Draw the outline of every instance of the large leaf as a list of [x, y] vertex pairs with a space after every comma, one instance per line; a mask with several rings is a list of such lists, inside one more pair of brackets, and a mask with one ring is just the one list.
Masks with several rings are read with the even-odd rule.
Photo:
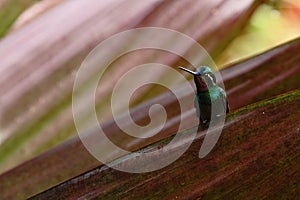
[[[266, 198], [275, 197], [293, 198], [297, 195], [298, 185], [300, 175], [298, 165], [300, 161], [299, 146], [300, 139], [297, 135], [298, 125], [297, 120], [300, 116], [298, 110], [300, 98], [300, 90], [296, 92], [289, 94], [245, 108], [229, 115], [229, 121], [224, 130], [223, 135], [216, 148], [210, 155], [203, 159], [196, 157], [203, 139], [203, 135], [199, 136], [191, 147], [181, 158], [171, 165], [155, 172], [140, 174], [126, 173], [105, 167], [101, 167], [75, 178], [36, 196], [36, 198], [48, 199], [63, 198], [75, 198], [84, 197], [89, 198], [112, 199], [116, 197], [123, 199], [163, 198], [168, 199], [195, 199], [199, 197], [206, 199], [213, 199], [217, 198], [226, 199], [234, 197], [240, 199]], [[128, 156], [124, 159], [119, 159], [117, 164], [130, 166], [136, 159], [134, 153], [132, 157]], [[161, 148], [162, 142], [144, 150], [146, 152], [153, 151]], [[163, 144], [169, 143], [171, 139], [169, 137]], [[159, 163], [159, 157], [152, 159]], [[177, 144], [172, 148], [176, 148]]]
[[[229, 115], [228, 123], [225, 127], [222, 136], [213, 152], [203, 159], [197, 157], [200, 146], [203, 140], [203, 134], [200, 134], [185, 154], [173, 164], [154, 172], [139, 174], [121, 172], [105, 166], [97, 168], [92, 171], [77, 177], [34, 197], [40, 199], [69, 198], [78, 198], [83, 197], [87, 198], [112, 199], [116, 197], [123, 199], [198, 199], [226, 199], [235, 198], [239, 199], [288, 198], [295, 198], [299, 190], [300, 172], [298, 166], [300, 161], [299, 146], [300, 141], [298, 120], [300, 116], [299, 108], [300, 90], [291, 93], [241, 109]], [[119, 159], [116, 164], [124, 165], [134, 168], [136, 156], [134, 153], [123, 159]], [[168, 138], [162, 142], [152, 145], [143, 151], [147, 152], [156, 150], [169, 143], [172, 138]], [[152, 156], [151, 161], [160, 162], [159, 157]], [[164, 150], [172, 152], [172, 148]], [[175, 143], [173, 148], [179, 147]]]

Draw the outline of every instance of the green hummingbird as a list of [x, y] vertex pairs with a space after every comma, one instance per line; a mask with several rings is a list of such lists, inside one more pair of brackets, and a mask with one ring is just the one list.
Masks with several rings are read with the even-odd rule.
[[[223, 115], [229, 112], [229, 108], [226, 94], [224, 90], [216, 84], [216, 78], [213, 72], [210, 67], [204, 66], [200, 66], [195, 72], [185, 68], [179, 67], [181, 69], [185, 71], [194, 75], [194, 80], [196, 87], [195, 101], [194, 102], [196, 110], [197, 117], [199, 118], [199, 123], [198, 130], [204, 129], [208, 127], [211, 120], [214, 120]], [[214, 106], [214, 116], [211, 116], [212, 110], [212, 102]]]

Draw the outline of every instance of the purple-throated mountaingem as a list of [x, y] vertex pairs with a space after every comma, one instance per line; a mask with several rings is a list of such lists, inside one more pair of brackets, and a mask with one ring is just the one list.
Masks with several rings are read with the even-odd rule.
[[[217, 119], [220, 116], [225, 114], [229, 112], [229, 108], [226, 94], [224, 90], [216, 84], [216, 78], [212, 71], [209, 67], [205, 66], [201, 66], [195, 72], [185, 68], [179, 67], [181, 69], [185, 71], [194, 75], [194, 81], [196, 86], [195, 105], [197, 113], [197, 117], [199, 118], [199, 126], [198, 130], [205, 128], [207, 128], [211, 120]], [[214, 116], [212, 116], [212, 102], [214, 106]]]

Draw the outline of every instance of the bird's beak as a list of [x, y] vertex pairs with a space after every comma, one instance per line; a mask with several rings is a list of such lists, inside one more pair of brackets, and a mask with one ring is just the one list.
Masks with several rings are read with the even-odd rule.
[[194, 75], [199, 75], [197, 73], [188, 69], [184, 68], [180, 66], [179, 69], [183, 70]]

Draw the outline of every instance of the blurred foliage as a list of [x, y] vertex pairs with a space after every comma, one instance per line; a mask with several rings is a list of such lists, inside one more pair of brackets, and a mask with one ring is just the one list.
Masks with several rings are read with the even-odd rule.
[[300, 0], [273, 0], [266, 3], [260, 6], [254, 14], [250, 22], [246, 28], [239, 36], [235, 38], [232, 42], [218, 58], [216, 61], [218, 65], [226, 65], [230, 63], [235, 62], [241, 59], [255, 55], [265, 51], [273, 47], [295, 38], [300, 36]]
[[39, 0], [3, 0], [1, 1], [0, 2], [0, 38], [4, 36], [11, 26], [22, 12], [32, 5]]
[[[246, 29], [240, 33], [217, 59], [216, 62], [218, 65], [223, 66], [241, 59], [255, 55], [287, 41], [295, 38], [300, 35], [300, 0], [269, 0], [257, 9]], [[0, 38], [4, 36], [11, 26], [22, 12], [35, 3], [40, 1], [36, 0], [2, 0], [0, 3]]]
[[[158, 26], [172, 29], [194, 37], [213, 55], [218, 55], [248, 22], [253, 12], [262, 1], [251, 0], [246, 2], [241, 2], [237, 4], [235, 0], [227, 1], [192, 0], [178, 1], [159, 1], [153, 0], [143, 1], [126, 1], [102, 1], [91, 1], [90, 4], [83, 1], [71, 1], [61, 5], [57, 12], [50, 12], [37, 20], [31, 22], [30, 27], [19, 28], [18, 33], [11, 37], [2, 49], [12, 49], [16, 48], [14, 52], [0, 62], [7, 64], [0, 74], [3, 85], [2, 96], [11, 101], [2, 101], [2, 129], [4, 134], [0, 140], [4, 143], [0, 147], [0, 172], [13, 167], [69, 139], [77, 133], [72, 116], [72, 93], [73, 83], [78, 68], [86, 55], [94, 46], [107, 37], [128, 28], [150, 26]], [[110, 116], [110, 101], [109, 96], [112, 92], [113, 86], [122, 75], [136, 65], [156, 61], [163, 64], [175, 66], [185, 64], [178, 60], [178, 56], [167, 55], [160, 52], [150, 52], [150, 54], [126, 55], [126, 59], [116, 62], [110, 66], [111, 71], [105, 84], [98, 83], [104, 88], [98, 90], [96, 109], [103, 121]], [[160, 75], [148, 73], [146, 78], [170, 76], [162, 71]], [[104, 20], [102, 11], [119, 9], [123, 12], [110, 12]], [[164, 43], [173, 45], [174, 38], [167, 39], [158, 37]], [[199, 55], [191, 54], [199, 63], [203, 63], [204, 58], [199, 58]], [[80, 20], [76, 18], [83, 7], [90, 12], [80, 14]], [[159, 91], [151, 91], [146, 97], [157, 96]], [[23, 13], [16, 21], [20, 20], [26, 14]], [[22, 42], [22, 48], [15, 47]], [[34, 36], [29, 30], [34, 28]], [[117, 44], [121, 46], [128, 42]], [[116, 51], [112, 48], [107, 51]], [[31, 8], [25, 12], [30, 13]], [[12, 72], [5, 74], [6, 70]], [[51, 2], [62, 0], [50, 0]], [[50, 1], [43, 0], [44, 3]], [[63, 25], [68, 22], [68, 26]], [[15, 0], [6, 0], [10, 2]]]

